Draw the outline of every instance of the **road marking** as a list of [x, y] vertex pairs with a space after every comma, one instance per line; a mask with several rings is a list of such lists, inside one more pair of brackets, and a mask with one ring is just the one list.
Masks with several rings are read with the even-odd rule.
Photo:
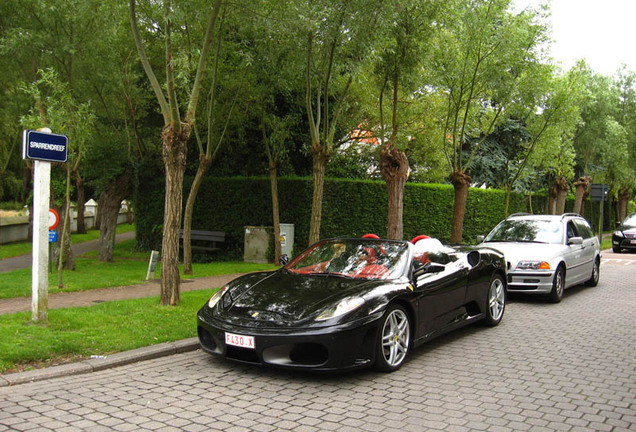
[[608, 258], [606, 259], [602, 259], [602, 264], [614, 264], [621, 265], [621, 264], [626, 266], [629, 265], [636, 264], [636, 260], [632, 259], [622, 259]]

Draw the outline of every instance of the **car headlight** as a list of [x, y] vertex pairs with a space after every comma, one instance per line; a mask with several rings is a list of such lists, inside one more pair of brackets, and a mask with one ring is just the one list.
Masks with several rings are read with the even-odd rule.
[[624, 235], [622, 231], [617, 230], [617, 231], [614, 232], [613, 235], [619, 237], [624, 237]]
[[342, 300], [335, 306], [330, 307], [324, 310], [316, 319], [316, 321], [322, 321], [337, 317], [352, 311], [360, 307], [364, 303], [364, 299], [360, 297], [351, 297]]
[[521, 270], [548, 270], [551, 268], [549, 263], [544, 261], [520, 261], [517, 265], [516, 269]]
[[208, 306], [209, 308], [213, 308], [220, 300], [227, 290], [227, 287], [224, 287], [218, 291], [212, 296], [208, 302]]

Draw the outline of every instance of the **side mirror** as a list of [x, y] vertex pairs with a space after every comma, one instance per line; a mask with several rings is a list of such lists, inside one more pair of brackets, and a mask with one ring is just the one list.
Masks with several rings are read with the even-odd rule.
[[415, 279], [425, 274], [436, 273], [442, 272], [446, 269], [445, 265], [433, 262], [428, 262], [427, 264], [423, 264], [419, 261], [414, 261], [414, 270], [413, 274]]
[[484, 241], [485, 237], [484, 235], [478, 235], [476, 238], [476, 239], [478, 243], [482, 243]]
[[288, 264], [289, 262], [289, 258], [287, 254], [284, 254], [280, 256], [279, 261], [282, 266], [284, 266]]
[[571, 245], [579, 245], [583, 244], [583, 238], [581, 237], [573, 237], [568, 240], [568, 244]]
[[425, 270], [424, 265], [423, 263], [417, 260], [416, 259], [413, 263], [414, 270], [413, 273], [414, 278], [416, 278], [424, 274]]

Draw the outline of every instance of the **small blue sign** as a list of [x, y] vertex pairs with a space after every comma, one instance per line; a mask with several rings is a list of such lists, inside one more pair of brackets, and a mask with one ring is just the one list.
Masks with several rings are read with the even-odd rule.
[[66, 162], [68, 151], [68, 137], [64, 135], [34, 131], [32, 130], [25, 130], [23, 133], [23, 159], [31, 159], [55, 162]]
[[56, 243], [57, 241], [58, 235], [57, 231], [53, 230], [50, 230], [49, 233], [49, 243]]

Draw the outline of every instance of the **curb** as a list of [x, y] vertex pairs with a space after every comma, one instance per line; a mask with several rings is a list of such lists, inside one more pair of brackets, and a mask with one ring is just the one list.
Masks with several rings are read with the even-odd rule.
[[0, 375], [0, 387], [10, 386], [35, 382], [60, 377], [84, 374], [95, 372], [126, 365], [141, 361], [158, 358], [179, 353], [190, 352], [199, 349], [199, 344], [197, 336], [192, 338], [171, 342], [167, 342], [113, 354], [99, 358], [95, 358], [73, 363], [35, 370], [4, 375]]

